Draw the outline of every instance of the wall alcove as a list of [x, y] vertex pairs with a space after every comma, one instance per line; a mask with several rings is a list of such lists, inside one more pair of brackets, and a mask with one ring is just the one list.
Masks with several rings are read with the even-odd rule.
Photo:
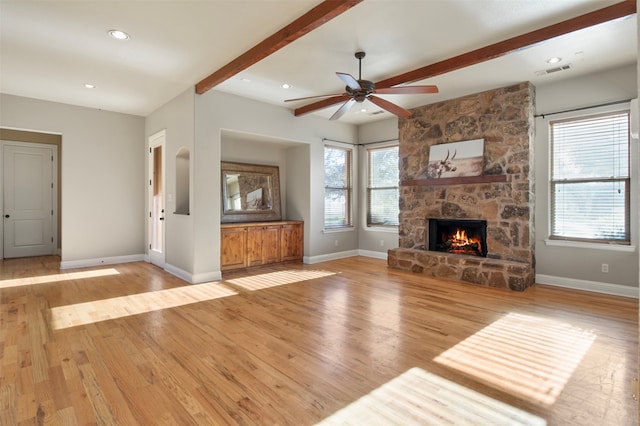
[[175, 206], [174, 214], [190, 215], [190, 151], [186, 148], [181, 148], [176, 155], [175, 165], [176, 169]]

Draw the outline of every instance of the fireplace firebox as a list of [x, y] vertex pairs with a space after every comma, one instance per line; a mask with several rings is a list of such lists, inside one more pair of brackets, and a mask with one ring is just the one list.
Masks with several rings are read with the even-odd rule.
[[487, 221], [483, 220], [445, 219], [429, 219], [428, 246], [428, 250], [467, 255], [486, 257], [487, 253], [486, 235]]

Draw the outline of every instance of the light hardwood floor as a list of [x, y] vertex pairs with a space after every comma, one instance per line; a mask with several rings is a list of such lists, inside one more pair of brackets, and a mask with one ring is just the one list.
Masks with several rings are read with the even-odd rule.
[[60, 272], [58, 257], [0, 260], [0, 424], [99, 424], [114, 425], [189, 424], [299, 425], [324, 424], [418, 424], [637, 425], [637, 408], [631, 396], [631, 382], [637, 374], [638, 304], [635, 300], [537, 285], [523, 293], [491, 289], [387, 269], [385, 261], [358, 257], [312, 265], [292, 264], [225, 276], [224, 281], [191, 286], [151, 265], [142, 262]]

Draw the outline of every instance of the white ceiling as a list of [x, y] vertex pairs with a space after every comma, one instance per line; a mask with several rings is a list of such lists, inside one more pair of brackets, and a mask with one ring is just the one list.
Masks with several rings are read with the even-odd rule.
[[[145, 116], [320, 3], [316, 0], [163, 0], [110, 0], [58, 1], [0, 0], [0, 92], [4, 93]], [[283, 103], [284, 99], [343, 92], [345, 86], [334, 74], [339, 71], [358, 76], [358, 65], [353, 53], [363, 49], [367, 54], [362, 64], [362, 78], [377, 81], [614, 4], [621, 0], [366, 0], [353, 8], [218, 86], [214, 89], [294, 109], [309, 102]], [[637, 62], [636, 20], [634, 16], [582, 30], [494, 60], [416, 83], [438, 85], [440, 93], [436, 95], [387, 95], [381, 97], [408, 108], [524, 81], [540, 84]], [[365, 101], [366, 113], [354, 107], [340, 121], [356, 124], [391, 117], [389, 113], [371, 114], [381, 109]], [[109, 38], [106, 31], [114, 28], [128, 32], [132, 39], [119, 41]], [[537, 71], [568, 64], [572, 65], [569, 70], [542, 76]], [[314, 113], [327, 118], [337, 109], [336, 105]], [[559, 65], [549, 65], [545, 61], [555, 55], [563, 59]], [[286, 91], [279, 86], [285, 82], [294, 86]], [[96, 84], [96, 89], [84, 89], [84, 83]]]

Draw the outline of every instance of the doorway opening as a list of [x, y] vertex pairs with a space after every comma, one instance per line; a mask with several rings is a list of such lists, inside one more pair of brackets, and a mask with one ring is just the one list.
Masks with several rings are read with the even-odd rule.
[[165, 132], [163, 131], [157, 133], [149, 138], [149, 204], [150, 208], [149, 215], [149, 261], [157, 266], [164, 267], [165, 259], [165, 254], [164, 250], [165, 242], [165, 141]]

